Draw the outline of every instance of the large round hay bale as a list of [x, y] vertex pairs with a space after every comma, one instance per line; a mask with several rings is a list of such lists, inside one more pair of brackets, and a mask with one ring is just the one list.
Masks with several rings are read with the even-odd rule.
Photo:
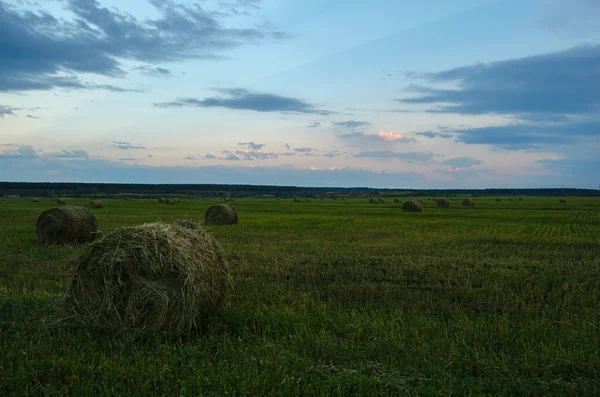
[[158, 201], [160, 203], [166, 204], [164, 203], [166, 203], [166, 199], [164, 198], [159, 198]]
[[148, 334], [162, 331], [172, 334], [180, 334], [199, 326], [207, 314], [215, 310], [222, 302], [230, 281], [228, 266], [221, 248], [217, 241], [203, 230], [193, 230], [175, 225], [160, 223], [153, 223], [130, 227], [123, 227], [105, 235], [99, 240], [88, 246], [77, 261], [74, 276], [60, 307], [58, 316], [63, 324], [80, 328], [113, 332], [132, 331], [138, 334]]
[[93, 200], [91, 201], [90, 202], [90, 207], [93, 208], [104, 208], [103, 201], [99, 200]]
[[438, 199], [436, 202], [436, 206], [442, 208], [446, 208], [450, 207], [450, 203], [448, 200], [444, 199]]
[[39, 242], [50, 244], [82, 243], [93, 241], [97, 232], [97, 222], [95, 217], [87, 208], [76, 206], [63, 206], [65, 207], [52, 208], [45, 211], [39, 216], [36, 225], [36, 230]]
[[409, 200], [404, 203], [402, 207], [404, 212], [421, 212], [423, 211], [423, 207], [421, 203], [415, 200]]
[[468, 198], [467, 198], [462, 201], [462, 206], [469, 207], [473, 207], [475, 205], [472, 199]]
[[401, 203], [401, 200], [397, 198], [396, 198], [392, 201], [397, 204]]
[[369, 204], [376, 204], [378, 203], [377, 200], [374, 199], [374, 198], [370, 198], [372, 199], [369, 199]]
[[228, 204], [218, 204], [209, 207], [205, 214], [205, 225], [217, 225], [238, 224], [238, 214], [235, 208]]

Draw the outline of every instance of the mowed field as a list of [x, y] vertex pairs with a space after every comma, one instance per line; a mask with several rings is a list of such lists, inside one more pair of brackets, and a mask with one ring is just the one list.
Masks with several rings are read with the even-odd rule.
[[[475, 197], [475, 208], [461, 208], [461, 198], [454, 198], [450, 208], [437, 208], [432, 200], [424, 199], [424, 213], [405, 213], [388, 198], [385, 204], [369, 205], [367, 199], [325, 200], [297, 203], [290, 200], [243, 199], [233, 202], [241, 217], [239, 225], [206, 227], [220, 242], [228, 258], [235, 285], [222, 308], [198, 331], [177, 339], [158, 334], [145, 340], [128, 335], [99, 335], [81, 330], [49, 329], [43, 324], [71, 281], [71, 265], [82, 246], [43, 246], [37, 242], [34, 225], [40, 212], [55, 205], [53, 201], [0, 200], [0, 395], [434, 395], [600, 395], [600, 198], [566, 198], [562, 205], [557, 198], [496, 199]], [[104, 200], [104, 209], [92, 209], [103, 233], [121, 226], [189, 218], [203, 224], [203, 211], [217, 200], [185, 200], [173, 206], [147, 200]], [[88, 206], [89, 200], [72, 200], [68, 204]]]

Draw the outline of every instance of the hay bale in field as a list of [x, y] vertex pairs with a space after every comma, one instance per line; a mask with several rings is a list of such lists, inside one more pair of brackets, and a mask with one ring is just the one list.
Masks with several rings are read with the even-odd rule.
[[130, 331], [140, 335], [162, 332], [177, 335], [198, 327], [208, 315], [220, 306], [231, 281], [226, 260], [218, 242], [203, 230], [192, 230], [180, 226], [160, 223], [153, 223], [137, 226], [120, 228], [87, 247], [78, 259], [73, 279], [59, 307], [56, 324], [79, 328], [112, 332]]
[[160, 203], [166, 204], [164, 203], [166, 203], [166, 199], [164, 198], [159, 198], [158, 201]]
[[401, 203], [401, 200], [400, 200], [396, 198], [392, 201], [397, 204]]
[[228, 204], [218, 204], [209, 207], [205, 214], [205, 225], [217, 225], [238, 224], [238, 214], [236, 209], [232, 206]]
[[376, 200], [373, 198], [372, 197], [369, 201], [369, 204], [376, 204], [378, 203], [377, 200]]
[[519, 198], [519, 201], [523, 201], [523, 198]]
[[380, 198], [378, 200], [379, 205], [380, 204], [384, 204], [385, 203], [384, 199]]
[[31, 202], [38, 203], [39, 201], [39, 199], [35, 198], [31, 198], [31, 200], [30, 198]]
[[52, 208], [45, 211], [38, 217], [36, 224], [36, 231], [38, 239], [41, 243], [52, 244], [82, 243], [93, 241], [97, 232], [97, 222], [95, 216], [87, 209], [83, 207], [73, 206], [64, 206], [66, 207]]
[[104, 208], [103, 202], [100, 200], [94, 200], [90, 201], [90, 207], [92, 208], [96, 208], [101, 209], [99, 208]]
[[444, 199], [438, 199], [436, 202], [437, 207], [443, 208], [447, 208], [450, 207], [450, 203], [448, 200]]
[[462, 206], [467, 207], [473, 207], [475, 205], [472, 199], [468, 198], [462, 201]]
[[197, 230], [199, 229], [198, 225], [191, 220], [187, 219], [183, 219], [176, 222], [176, 224], [183, 227], [188, 229]]
[[566, 200], [562, 199], [558, 202], [562, 204], [566, 203]]
[[421, 212], [423, 211], [423, 207], [421, 203], [419, 201], [415, 200], [409, 200], [404, 203], [402, 207], [404, 212]]
[[125, 201], [129, 201], [132, 199], [129, 197], [125, 197], [124, 199]]
[[501, 200], [502, 199], [498, 198], [497, 197], [496, 202], [500, 202]]
[[294, 202], [301, 202], [298, 198], [294, 198], [293, 201]]
[[66, 204], [66, 200], [59, 198], [57, 200], [57, 204], [61, 205], [65, 205]]

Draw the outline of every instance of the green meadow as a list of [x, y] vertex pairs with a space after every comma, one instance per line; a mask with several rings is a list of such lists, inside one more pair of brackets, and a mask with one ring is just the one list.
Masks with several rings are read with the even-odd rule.
[[[437, 208], [434, 201], [424, 198], [423, 213], [406, 213], [388, 197], [383, 204], [369, 204], [367, 199], [294, 201], [290, 200], [243, 199], [233, 202], [239, 213], [239, 225], [205, 227], [223, 245], [235, 283], [222, 307], [199, 329], [178, 339], [160, 334], [141, 339], [132, 335], [100, 335], [88, 331], [48, 327], [45, 322], [71, 281], [73, 262], [83, 246], [44, 246], [36, 241], [35, 222], [40, 212], [55, 205], [55, 201], [0, 200], [0, 395], [188, 395], [279, 395], [283, 396], [366, 395], [599, 395], [600, 387], [600, 199], [568, 197], [561, 204], [558, 197], [501, 197], [478, 197], [473, 208], [461, 207], [461, 197], [452, 199], [450, 208]], [[146, 199], [108, 200], [103, 209], [93, 209], [101, 232], [109, 232], [120, 226], [191, 219], [202, 225], [205, 209], [218, 200], [185, 199], [173, 206]], [[72, 200], [67, 204], [89, 206], [89, 200]]]

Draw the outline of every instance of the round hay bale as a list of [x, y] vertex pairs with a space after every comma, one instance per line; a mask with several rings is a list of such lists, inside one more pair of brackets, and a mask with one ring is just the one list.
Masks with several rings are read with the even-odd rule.
[[376, 204], [378, 203], [377, 200], [376, 200], [373, 198], [372, 197], [369, 201], [369, 204]]
[[301, 201], [297, 198], [295, 198], [294, 197], [293, 202], [299, 202]]
[[468, 198], [462, 201], [462, 206], [467, 207], [473, 207], [475, 205], [472, 199]]
[[566, 200], [562, 199], [558, 202], [562, 204], [566, 203]]
[[519, 201], [523, 201], [523, 198], [519, 198]]
[[448, 200], [444, 199], [438, 199], [436, 202], [436, 206], [442, 208], [446, 208], [450, 207], [450, 203]]
[[421, 212], [423, 211], [423, 207], [421, 203], [419, 201], [415, 200], [409, 200], [404, 203], [402, 207], [404, 212]]
[[394, 203], [398, 204], [402, 202], [400, 199], [395, 198], [393, 201]]
[[205, 225], [217, 225], [238, 224], [238, 214], [235, 208], [228, 204], [218, 204], [209, 207], [205, 214]]
[[93, 208], [104, 208], [103, 202], [100, 200], [93, 200], [91, 201], [90, 202], [90, 207]]
[[166, 199], [164, 198], [159, 198], [158, 201], [160, 203], [166, 204], [164, 203], [166, 203]]
[[31, 200], [30, 198], [31, 202], [38, 203], [39, 201], [39, 199], [35, 198], [31, 198]]
[[209, 313], [217, 309], [222, 302], [231, 280], [227, 263], [222, 250], [216, 239], [202, 230], [193, 230], [175, 225], [160, 223], [153, 223], [130, 227], [123, 227], [105, 235], [99, 240], [88, 246], [76, 262], [76, 268], [72, 282], [58, 310], [59, 323], [78, 328], [112, 332], [131, 331], [141, 335], [164, 331], [170, 334], [180, 334], [198, 327]]
[[57, 204], [61, 205], [65, 205], [66, 204], [66, 200], [60, 198], [58, 199], [57, 200]]
[[498, 198], [497, 197], [496, 202], [500, 202], [501, 200], [502, 199]]
[[183, 219], [176, 222], [176, 224], [183, 227], [188, 229], [197, 230], [199, 229], [198, 225], [191, 220], [187, 219]]
[[97, 232], [97, 222], [95, 217], [87, 208], [76, 206], [64, 206], [66, 207], [52, 208], [45, 211], [38, 217], [36, 224], [36, 229], [38, 240], [43, 243], [48, 244], [56, 244], [81, 243], [93, 241]]
[[385, 203], [384, 199], [380, 198], [378, 200], [379, 205], [380, 204], [384, 204]]

